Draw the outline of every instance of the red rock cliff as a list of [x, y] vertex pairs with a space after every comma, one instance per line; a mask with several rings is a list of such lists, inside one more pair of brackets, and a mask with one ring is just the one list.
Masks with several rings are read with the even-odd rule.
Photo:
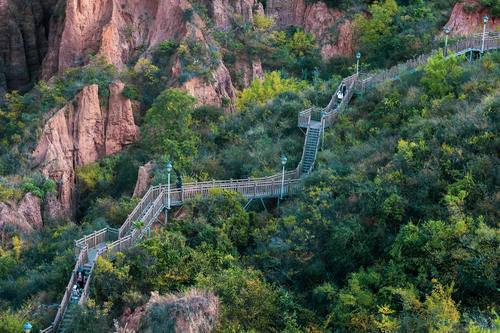
[[292, 26], [301, 27], [307, 32], [315, 35], [317, 41], [320, 45], [321, 49], [321, 55], [325, 58], [329, 58], [335, 55], [348, 55], [353, 53], [353, 31], [352, 22], [344, 18], [344, 13], [336, 9], [328, 8], [326, 4], [322, 2], [309, 3], [305, 0], [267, 0], [266, 15], [275, 17], [277, 28], [284, 28]]
[[454, 7], [449, 20], [444, 27], [450, 27], [450, 36], [465, 36], [474, 33], [479, 33], [483, 31], [483, 18], [486, 14], [489, 18], [487, 25], [487, 31], [495, 31], [500, 25], [500, 18], [492, 16], [488, 9], [484, 7], [478, 1], [465, 1], [463, 2], [457, 2]]
[[131, 105], [130, 101], [121, 95], [123, 88], [123, 83], [115, 83], [110, 86], [110, 93], [108, 107], [100, 107], [97, 85], [87, 86], [76, 96], [74, 100], [55, 113], [46, 124], [43, 133], [33, 154], [35, 162], [45, 176], [56, 181], [58, 194], [57, 198], [60, 205], [53, 203], [49, 205], [48, 209], [51, 216], [65, 215], [72, 212], [74, 200], [75, 168], [94, 162], [106, 155], [119, 151], [125, 146], [134, 142], [138, 137], [138, 130], [134, 123]]

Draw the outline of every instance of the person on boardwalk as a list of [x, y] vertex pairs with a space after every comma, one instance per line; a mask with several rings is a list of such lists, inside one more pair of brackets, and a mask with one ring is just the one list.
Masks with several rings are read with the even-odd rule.
[[77, 302], [79, 299], [80, 295], [77, 288], [77, 284], [73, 285], [71, 295], [71, 301], [73, 302]]
[[343, 100], [344, 94], [342, 93], [342, 89], [338, 89], [340, 90], [337, 93], [337, 104], [341, 104], [342, 100]]
[[178, 176], [177, 179], [176, 183], [176, 187], [177, 189], [181, 189], [183, 184], [182, 180], [180, 176]]
[[80, 290], [83, 290], [84, 286], [84, 281], [83, 276], [81, 272], [78, 272], [78, 275], [77, 280], [78, 286]]

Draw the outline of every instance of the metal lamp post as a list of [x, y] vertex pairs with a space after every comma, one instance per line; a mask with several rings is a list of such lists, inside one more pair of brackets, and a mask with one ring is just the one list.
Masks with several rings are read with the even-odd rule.
[[483, 21], [484, 25], [483, 32], [482, 41], [481, 54], [481, 56], [484, 51], [484, 46], [486, 31], [486, 27], [488, 20], [488, 16], [484, 16]]
[[279, 219], [279, 214], [280, 210], [279, 205], [280, 207], [280, 200], [284, 199], [283, 198], [284, 186], [285, 168], [287, 161], [287, 159], [284, 155], [281, 159], [282, 169], [282, 174], [281, 191], [279, 199], [278, 197], [277, 210], [277, 216]]
[[325, 149], [324, 148], [324, 142], [325, 128], [325, 124], [327, 112], [323, 110], [321, 113], [322, 115], [322, 145], [321, 150]]
[[23, 329], [25, 333], [30, 333], [32, 328], [32, 325], [28, 322], [27, 322], [23, 325]]
[[166, 166], [168, 177], [168, 194], [167, 205], [167, 209], [170, 209], [170, 176], [172, 169], [172, 165], [169, 161]]
[[450, 29], [451, 28], [447, 27], [445, 29], [445, 42], [444, 55], [446, 58], [447, 54], [447, 50], [448, 38]]
[[357, 60], [356, 67], [356, 73], [358, 76], [359, 72], [359, 61], [361, 56], [360, 52], [357, 52], [356, 55]]

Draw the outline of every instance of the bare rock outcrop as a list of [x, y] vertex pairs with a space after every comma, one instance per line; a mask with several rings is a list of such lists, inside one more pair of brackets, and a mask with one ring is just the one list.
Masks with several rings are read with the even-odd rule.
[[139, 167], [138, 174], [138, 176], [135, 188], [133, 193], [133, 197], [142, 197], [150, 185], [151, 183], [151, 172], [153, 168], [153, 163], [149, 162], [143, 166]]
[[249, 59], [246, 57], [239, 57], [235, 62], [234, 67], [236, 72], [242, 73], [241, 79], [238, 83], [243, 87], [247, 87], [253, 80], [257, 78], [262, 79], [263, 77], [263, 71], [261, 62], [259, 58]]
[[19, 89], [29, 83], [38, 76], [42, 62], [47, 52], [48, 44], [48, 39], [51, 23], [58, 20], [57, 16], [64, 1], [65, 0], [0, 0], [0, 99], [7, 90]]
[[307, 32], [315, 35], [321, 49], [321, 55], [325, 58], [329, 58], [335, 55], [349, 55], [353, 53], [353, 47], [354, 47], [352, 22], [346, 19], [344, 13], [336, 9], [328, 8], [324, 2], [309, 3], [305, 0], [268, 0], [266, 8], [266, 16], [274, 17], [276, 22], [276, 26], [281, 29], [292, 26], [301, 27]]
[[234, 15], [238, 15], [248, 21], [252, 22], [254, 15], [258, 13], [264, 14], [263, 4], [256, 0], [203, 0], [203, 4], [207, 7], [209, 16], [211, 17], [217, 27], [223, 30], [230, 30], [233, 26], [232, 22]]
[[10, 201], [6, 202], [0, 202], [0, 230], [6, 232], [15, 231], [19, 231], [23, 233], [28, 233], [43, 226], [43, 222], [41, 212], [40, 199], [31, 193], [26, 193], [22, 199], [18, 203]]
[[[43, 133], [33, 154], [34, 162], [46, 177], [56, 181], [56, 189], [58, 193], [58, 200], [65, 215], [72, 212], [74, 200], [75, 168], [94, 162], [111, 152], [115, 152], [132, 143], [138, 136], [138, 130], [134, 123], [132, 111], [130, 102], [119, 96], [122, 85], [118, 83], [110, 86], [110, 99], [107, 104], [110, 109], [101, 108], [97, 85], [87, 86], [68, 104], [54, 114], [46, 123]], [[59, 216], [60, 207], [52, 202], [48, 209], [54, 214]]]
[[171, 328], [170, 332], [181, 333], [187, 333], [210, 332], [215, 328], [218, 316], [219, 302], [218, 298], [211, 292], [192, 289], [185, 293], [172, 294], [161, 296], [156, 292], [152, 293], [151, 297], [146, 306], [146, 312], [141, 321], [145, 323], [145, 327], [143, 332], [156, 332], [166, 327]]
[[18, 211], [24, 218], [29, 225], [34, 229], [38, 229], [42, 227], [43, 223], [41, 212], [40, 199], [36, 196], [31, 193], [26, 193], [18, 205]]
[[132, 110], [132, 102], [122, 94], [125, 85], [121, 82], [115, 82], [109, 86], [110, 96], [109, 96], [106, 128], [105, 135], [105, 155], [109, 155], [121, 151], [124, 147], [133, 143], [138, 139], [139, 131], [136, 125], [135, 126]]
[[33, 230], [32, 226], [26, 220], [23, 215], [18, 212], [15, 203], [9, 202], [0, 202], [0, 230], [3, 232], [8, 232], [17, 230], [25, 233], [29, 232]]
[[227, 98], [233, 101], [236, 97], [236, 92], [234, 87], [228, 70], [222, 62], [213, 73], [214, 82], [210, 82], [200, 76], [191, 79], [185, 82], [181, 87], [187, 91], [198, 100], [198, 105], [211, 104], [221, 106], [223, 103], [223, 99]]
[[471, 0], [461, 2], [457, 2], [454, 7], [449, 20], [444, 27], [450, 27], [450, 36], [465, 36], [474, 33], [479, 33], [483, 31], [483, 17], [486, 15], [490, 17], [487, 23], [487, 31], [495, 31], [500, 25], [500, 17], [493, 17], [487, 8], [483, 6], [479, 1]]

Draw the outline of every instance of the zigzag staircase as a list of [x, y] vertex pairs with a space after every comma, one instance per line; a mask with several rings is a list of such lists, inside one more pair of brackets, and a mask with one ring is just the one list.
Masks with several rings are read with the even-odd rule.
[[[140, 240], [149, 235], [149, 229], [163, 211], [166, 215], [167, 195], [167, 186], [159, 185], [150, 188], [119, 229], [107, 228], [102, 229], [75, 241], [75, 251], [76, 263], [55, 318], [49, 327], [39, 332], [44, 333], [67, 332], [77, 306], [85, 304], [88, 298], [93, 270], [99, 256], [113, 257], [115, 253], [119, 252], [133, 246]], [[307, 128], [301, 161], [295, 170], [286, 172], [284, 179], [283, 196], [293, 195], [299, 191], [297, 184], [300, 179], [311, 172], [315, 164], [320, 142], [322, 131], [333, 123], [339, 112], [345, 109], [350, 101], [355, 90], [362, 92], [390, 80], [395, 80], [406, 74], [416, 72], [435, 52], [410, 60], [405, 63], [362, 79], [357, 75], [350, 76], [342, 80], [326, 108], [322, 109], [307, 109], [298, 114], [298, 127]], [[281, 194], [281, 172], [269, 177], [189, 183], [184, 185], [182, 189], [174, 189], [170, 191], [171, 206], [181, 206], [188, 200], [195, 199], [199, 200], [208, 196], [210, 189], [217, 188], [236, 191], [246, 198], [278, 198]], [[482, 40], [482, 35], [473, 35], [449, 47], [449, 51], [458, 54], [486, 51], [500, 48], [500, 39], [498, 33], [488, 33], [483, 49]], [[72, 301], [71, 296], [72, 287], [76, 282], [78, 267], [82, 267], [87, 271], [85, 286], [80, 296]], [[337, 93], [344, 84], [348, 89], [341, 103], [337, 104]], [[133, 222], [144, 221], [144, 225], [139, 229], [134, 228]], [[322, 112], [326, 113], [323, 118]]]

